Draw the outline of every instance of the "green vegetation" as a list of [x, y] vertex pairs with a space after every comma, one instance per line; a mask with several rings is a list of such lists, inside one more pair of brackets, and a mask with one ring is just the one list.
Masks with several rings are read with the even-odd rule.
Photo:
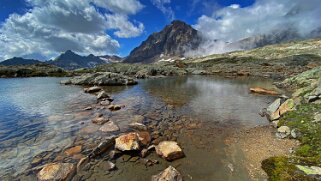
[[56, 67], [51, 65], [45, 64], [37, 64], [33, 65], [15, 66], [0, 66], [0, 76], [5, 78], [10, 77], [44, 77], [48, 76], [55, 77], [59, 77], [68, 76], [69, 74], [70, 73], [66, 71], [61, 68]]

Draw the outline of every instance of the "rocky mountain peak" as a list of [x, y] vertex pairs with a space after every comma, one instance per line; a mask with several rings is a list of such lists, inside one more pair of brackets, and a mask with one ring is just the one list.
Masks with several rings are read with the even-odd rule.
[[147, 38], [139, 47], [135, 48], [125, 60], [125, 62], [134, 63], [140, 62], [149, 63], [155, 62], [163, 57], [178, 57], [183, 56], [186, 50], [193, 49], [197, 48], [201, 41], [200, 37], [198, 36], [198, 32], [189, 25], [182, 21], [176, 20], [171, 23], [171, 24], [164, 27], [160, 32], [154, 33]]

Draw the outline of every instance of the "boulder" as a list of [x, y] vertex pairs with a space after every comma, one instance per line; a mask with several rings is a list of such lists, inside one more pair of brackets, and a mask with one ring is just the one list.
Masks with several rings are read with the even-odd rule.
[[291, 133], [291, 131], [289, 127], [287, 126], [282, 126], [278, 128], [277, 131], [276, 135], [277, 137], [282, 139], [288, 137]]
[[264, 88], [258, 87], [253, 87], [255, 88], [250, 88], [250, 91], [254, 93], [260, 94], [275, 95], [279, 95], [279, 93], [273, 90], [269, 90]]
[[294, 101], [293, 99], [289, 99], [285, 101], [279, 108], [280, 113], [279, 113], [281, 117], [284, 113], [285, 113], [289, 111], [292, 111], [294, 109], [295, 105]]
[[152, 176], [152, 181], [183, 181], [183, 179], [181, 175], [174, 167], [170, 166], [169, 167], [165, 169], [165, 170], [160, 173], [156, 175]]
[[98, 92], [102, 90], [102, 88], [97, 86], [92, 86], [94, 87], [85, 88], [84, 91], [86, 93], [93, 93]]
[[137, 84], [137, 81], [131, 78], [120, 74], [108, 72], [98, 72], [94, 73], [90, 73], [84, 74], [80, 76], [73, 77], [68, 80], [64, 80], [60, 82], [63, 84], [67, 84], [82, 85], [98, 85], [102, 86], [121, 85], [132, 85]]
[[139, 150], [141, 147], [142, 146], [146, 146], [150, 143], [151, 139], [150, 134], [147, 132], [141, 132], [135, 133], [137, 132], [132, 132], [127, 134], [119, 136], [115, 141], [116, 142], [115, 147], [117, 149], [121, 151]]
[[279, 112], [279, 108], [281, 104], [281, 99], [279, 98], [277, 99], [273, 102], [273, 103], [268, 106], [267, 111], [268, 119], [271, 121], [278, 119], [280, 116]]
[[178, 145], [177, 142], [173, 141], [161, 141], [156, 147], [156, 153], [164, 158], [169, 161], [170, 161], [184, 157], [184, 154], [182, 150]]
[[49, 163], [51, 164], [46, 164], [40, 171], [37, 175], [39, 181], [60, 181], [71, 180], [74, 175], [76, 170], [74, 165], [70, 163]]
[[133, 133], [127, 133], [129, 134], [122, 135], [115, 139], [115, 148], [122, 151], [139, 150], [140, 148], [139, 140], [138, 137], [137, 133], [131, 132]]
[[110, 121], [106, 123], [101, 127], [100, 128], [99, 130], [103, 132], [113, 132], [118, 131], [121, 129], [112, 121]]
[[97, 98], [98, 100], [107, 98], [111, 97], [104, 91], [100, 91], [97, 96]]

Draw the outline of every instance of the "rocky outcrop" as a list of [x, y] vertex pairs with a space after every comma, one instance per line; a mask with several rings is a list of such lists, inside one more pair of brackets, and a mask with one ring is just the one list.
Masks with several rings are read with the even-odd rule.
[[178, 159], [184, 157], [184, 154], [182, 149], [178, 146], [177, 142], [173, 141], [161, 141], [156, 147], [156, 153], [164, 158], [169, 161], [174, 161], [172, 160]]
[[163, 58], [177, 56], [183, 56], [186, 50], [196, 49], [199, 45], [201, 41], [200, 37], [198, 36], [198, 32], [189, 25], [181, 21], [173, 21], [170, 25], [166, 26], [162, 31], [155, 33], [149, 36], [147, 40], [143, 42], [140, 46], [134, 49], [130, 54], [124, 61], [130, 63], [135, 63], [139, 62], [148, 63], [154, 62]]
[[52, 163], [45, 165], [38, 174], [37, 176], [40, 181], [62, 181], [71, 180], [71, 179], [75, 173], [75, 167], [73, 164], [69, 163]]
[[67, 84], [80, 85], [98, 85], [103, 86], [122, 85], [132, 85], [137, 84], [137, 81], [129, 77], [115, 73], [107, 72], [99, 72], [95, 73], [83, 74], [83, 75], [71, 78], [68, 80], [64, 80], [60, 83], [64, 84], [69, 85]]
[[160, 173], [156, 175], [152, 176], [152, 181], [183, 181], [183, 179], [181, 175], [174, 167], [170, 166], [169, 167], [165, 169], [165, 170]]

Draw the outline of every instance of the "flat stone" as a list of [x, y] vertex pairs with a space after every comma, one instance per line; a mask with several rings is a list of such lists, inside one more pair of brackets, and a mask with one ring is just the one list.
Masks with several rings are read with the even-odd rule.
[[281, 99], [279, 98], [277, 99], [271, 104], [267, 107], [267, 110], [268, 114], [271, 114], [278, 110], [279, 106], [280, 108], [281, 103]]
[[93, 86], [93, 87], [86, 88], [85, 87], [84, 92], [89, 93], [93, 93], [98, 92], [102, 90], [102, 88], [97, 86]]
[[120, 130], [119, 126], [114, 123], [113, 121], [110, 121], [106, 123], [101, 127], [100, 128], [99, 130], [103, 132], [113, 132], [118, 131]]
[[281, 116], [285, 113], [289, 111], [292, 111], [294, 108], [295, 104], [293, 99], [289, 99], [287, 100], [279, 107], [280, 115]]
[[173, 141], [161, 141], [156, 147], [156, 153], [164, 158], [169, 161], [170, 161], [184, 157], [184, 154], [182, 150], [178, 145], [177, 142]]
[[321, 175], [321, 168], [316, 166], [312, 166], [310, 167], [308, 166], [296, 165], [297, 168], [305, 173], [305, 174], [310, 175]]
[[71, 148], [70, 148], [65, 151], [64, 153], [69, 156], [70, 156], [80, 153], [82, 149], [82, 146], [76, 146]]
[[165, 170], [158, 174], [153, 176], [152, 177], [151, 181], [183, 181], [183, 179], [181, 175], [174, 167], [170, 166], [169, 167], [165, 169]]
[[90, 106], [85, 108], [83, 109], [85, 110], [90, 110], [94, 109]]
[[273, 90], [269, 90], [264, 88], [258, 87], [253, 87], [255, 88], [250, 88], [250, 91], [254, 93], [261, 94], [275, 95], [279, 95], [279, 93]]
[[73, 164], [69, 163], [49, 163], [51, 164], [46, 164], [37, 175], [37, 176], [40, 181], [60, 181], [71, 180], [71, 179], [75, 173], [75, 168]]

